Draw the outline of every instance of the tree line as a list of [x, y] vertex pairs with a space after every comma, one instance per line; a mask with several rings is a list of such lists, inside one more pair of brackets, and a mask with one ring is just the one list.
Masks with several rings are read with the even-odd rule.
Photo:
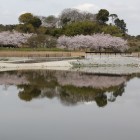
[[[116, 14], [110, 14], [108, 10], [104, 9], [98, 10], [100, 11], [96, 14], [91, 13], [87, 12], [82, 12], [76, 9], [72, 9], [68, 8], [70, 9], [64, 9], [58, 17], [51, 15], [47, 17], [38, 16], [34, 15], [31, 13], [25, 13], [19, 16], [18, 21], [19, 19], [19, 24], [15, 25], [9, 25], [3, 26], [5, 25], [0, 25], [0, 31], [15, 30], [19, 32], [28, 33], [46, 34], [49, 35], [57, 37], [64, 35], [71, 36], [83, 34], [84, 35], [96, 33], [100, 33], [104, 32], [104, 33], [113, 35], [114, 36], [124, 36], [127, 32], [126, 24], [123, 19], [122, 21]], [[111, 19], [111, 23], [110, 24], [106, 23]]]
[[[121, 45], [122, 48], [119, 49], [123, 50], [128, 49], [127, 44], [127, 42], [118, 38], [113, 38], [111, 36], [119, 37], [127, 39], [129, 36], [127, 33], [127, 29], [126, 24], [124, 20], [119, 18], [118, 15], [114, 14], [110, 14], [108, 10], [104, 9], [99, 10], [99, 12], [95, 14], [87, 12], [82, 12], [76, 9], [74, 9], [68, 8], [63, 10], [58, 17], [54, 16], [55, 15], [50, 15], [47, 17], [40, 16], [34, 15], [31, 13], [25, 13], [20, 15], [18, 19], [19, 20], [19, 24], [15, 25], [0, 25], [0, 32], [5, 31], [12, 31], [14, 30], [13, 34], [9, 33], [11, 37], [8, 39], [4, 36], [8, 33], [1, 33], [0, 38], [0, 42], [7, 42], [3, 44], [5, 44], [9, 46], [9, 42], [11, 42], [10, 46], [11, 45], [13, 46], [18, 44], [23, 45], [22, 41], [18, 40], [17, 39], [17, 35], [21, 36], [20, 40], [21, 39], [24, 39], [26, 35], [24, 34], [30, 34], [32, 35], [28, 35], [26, 46], [29, 46], [33, 48], [40, 47], [55, 47], [61, 44], [60, 42], [59, 44], [60, 39], [62, 40], [65, 35], [65, 39], [67, 39], [67, 37], [73, 37], [71, 41], [70, 40], [67, 42], [72, 42], [73, 39], [78, 37], [84, 39], [83, 40], [79, 40], [80, 42], [76, 42], [82, 45], [78, 48], [82, 48], [83, 42], [88, 42], [84, 40], [86, 39], [92, 38], [94, 34], [96, 34], [94, 40], [96, 41], [90, 41], [90, 43], [98, 44], [99, 45], [97, 46], [91, 44], [91, 49], [108, 48], [114, 47], [118, 49], [118, 44], [122, 44]], [[103, 37], [103, 36], [107, 37], [110, 42], [111, 43], [107, 42], [106, 41], [107, 47], [103, 46], [106, 44], [101, 43], [99, 44], [97, 42], [97, 37], [100, 41], [99, 37]], [[121, 41], [112, 46], [111, 40], [113, 39], [114, 43], [117, 40]], [[75, 46], [72, 46], [67, 49], [75, 48]], [[3, 41], [3, 38], [5, 38], [5, 41]], [[105, 35], [108, 34], [112, 36]], [[15, 44], [12, 42], [16, 42]], [[67, 48], [67, 46], [64, 47]], [[85, 47], [88, 48], [88, 46]]]

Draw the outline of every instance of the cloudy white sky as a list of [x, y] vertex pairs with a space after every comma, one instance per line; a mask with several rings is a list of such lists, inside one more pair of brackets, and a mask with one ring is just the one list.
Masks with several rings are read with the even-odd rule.
[[114, 13], [118, 15], [120, 19], [124, 19], [127, 24], [127, 27], [129, 31], [129, 34], [133, 35], [137, 35], [140, 34], [140, 10], [139, 6], [140, 4], [140, 0], [116, 0], [118, 1], [112, 0], [0, 0], [0, 24], [14, 24], [18, 23], [18, 19], [19, 15], [26, 12], [30, 12], [36, 15], [46, 16], [51, 15], [58, 15], [63, 9], [68, 8], [76, 8], [82, 10], [89, 11], [93, 13], [97, 13], [99, 9], [107, 9], [110, 13]]

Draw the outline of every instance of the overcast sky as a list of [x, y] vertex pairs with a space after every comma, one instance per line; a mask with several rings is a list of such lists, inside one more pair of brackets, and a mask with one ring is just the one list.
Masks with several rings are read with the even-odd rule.
[[140, 4], [140, 0], [116, 0], [118, 1], [112, 0], [0, 0], [0, 24], [14, 24], [18, 23], [18, 19], [19, 15], [26, 12], [30, 12], [36, 15], [46, 16], [51, 15], [59, 15], [62, 10], [66, 8], [76, 8], [82, 10], [89, 11], [93, 13], [97, 13], [99, 9], [107, 9], [109, 12], [114, 14], [114, 13], [118, 15], [120, 19], [124, 19], [127, 24], [127, 27], [130, 35], [136, 35], [140, 34], [140, 7], [139, 9]]

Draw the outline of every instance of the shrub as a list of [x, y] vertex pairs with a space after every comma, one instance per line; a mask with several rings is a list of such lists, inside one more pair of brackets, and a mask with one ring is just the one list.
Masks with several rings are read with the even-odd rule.
[[45, 47], [49, 48], [57, 46], [56, 45], [56, 39], [55, 38], [51, 36], [48, 36], [41, 34], [37, 35], [35, 35], [29, 38], [28, 41], [29, 47], [37, 48], [38, 47]]

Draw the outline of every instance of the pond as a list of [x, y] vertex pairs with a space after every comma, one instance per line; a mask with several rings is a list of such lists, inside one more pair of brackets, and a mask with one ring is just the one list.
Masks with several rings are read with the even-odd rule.
[[1, 72], [0, 75], [0, 140], [71, 140], [140, 140], [140, 135], [139, 131], [140, 129], [140, 74], [119, 75], [101, 74], [96, 74], [80, 72], [40, 70], [30, 70], [26, 71], [17, 71]]

